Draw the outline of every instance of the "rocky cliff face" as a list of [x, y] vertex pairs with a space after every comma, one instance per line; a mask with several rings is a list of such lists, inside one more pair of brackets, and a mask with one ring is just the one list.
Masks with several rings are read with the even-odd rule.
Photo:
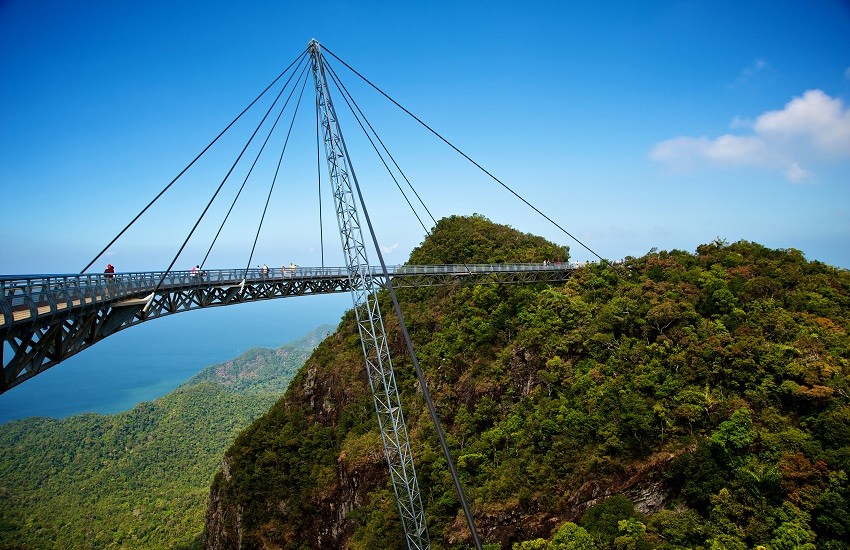
[[[352, 511], [362, 508], [370, 492], [387, 481], [381, 441], [364, 441], [351, 443], [345, 432], [356, 415], [361, 423], [369, 417], [366, 373], [357, 373], [356, 355], [350, 358], [353, 369], [340, 369], [338, 364], [325, 362], [323, 357], [347, 357], [354, 354], [339, 348], [353, 343], [351, 337], [343, 338], [344, 331], [354, 329], [349, 318], [341, 331], [322, 344], [323, 349], [310, 359], [291, 385], [285, 396], [265, 418], [270, 422], [280, 422], [280, 418], [299, 417], [299, 425], [309, 424], [315, 439], [307, 444], [312, 448], [302, 456], [293, 456], [294, 468], [289, 469], [273, 456], [281, 445], [298, 455], [300, 432], [287, 433], [288, 439], [268, 442], [275, 450], [248, 447], [255, 442], [251, 428], [237, 441], [232, 450], [224, 459], [222, 469], [212, 486], [207, 514], [207, 548], [226, 549], [238, 548], [293, 547], [304, 544], [311, 548], [344, 547], [354, 532], [355, 523], [350, 517]], [[240, 483], [247, 484], [250, 491], [276, 495], [272, 499], [256, 507], [254, 501], [247, 507], [233, 496]], [[254, 469], [257, 477], [247, 480], [234, 480], [233, 468], [245, 469]], [[267, 477], [263, 473], [279, 466], [287, 470]], [[318, 457], [313, 451], [325, 447], [320, 453], [321, 464], [309, 463]], [[301, 519], [298, 527], [287, 523], [293, 515]], [[257, 525], [258, 508], [266, 521]]]
[[[344, 457], [339, 460], [337, 474], [338, 484], [316, 496], [315, 513], [303, 531], [283, 529], [269, 531], [268, 536], [257, 539], [251, 532], [250, 521], [247, 525], [243, 519], [243, 506], [233, 502], [226, 502], [220, 486], [234, 482], [228, 457], [223, 460], [220, 482], [216, 483], [210, 493], [206, 515], [206, 548], [210, 550], [228, 550], [259, 547], [276, 547], [281, 542], [290, 545], [304, 544], [311, 548], [344, 548], [353, 533], [355, 524], [349, 517], [350, 513], [363, 506], [367, 495], [379, 484], [387, 481], [383, 454], [377, 452], [353, 464]], [[286, 498], [271, 503], [281, 515], [286, 516], [288, 506]]]
[[[210, 550], [227, 550], [235, 548], [242, 548], [242, 541], [243, 529], [240, 506], [233, 504], [227, 505], [222, 502], [222, 496], [215, 486], [211, 492], [205, 516], [205, 522], [207, 534], [206, 541], [206, 547]], [[232, 476], [230, 472], [230, 462], [226, 457], [223, 461], [221, 473], [223, 483], [232, 483]]]

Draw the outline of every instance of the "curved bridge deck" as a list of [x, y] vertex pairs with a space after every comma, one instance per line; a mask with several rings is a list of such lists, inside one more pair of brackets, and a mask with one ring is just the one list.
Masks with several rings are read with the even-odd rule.
[[151, 272], [80, 275], [32, 275], [0, 277], [0, 330], [4, 343], [0, 353], [3, 366], [0, 394], [118, 331], [155, 318], [194, 309], [305, 295], [347, 292], [351, 287], [351, 281], [361, 277], [379, 279], [382, 287], [391, 284], [396, 288], [445, 285], [464, 280], [481, 284], [503, 284], [565, 281], [576, 268], [576, 264], [477, 264], [473, 265], [388, 266], [389, 281], [385, 280], [381, 269], [371, 268], [352, 274], [346, 268], [302, 267], [274, 269], [265, 273], [260, 269], [229, 269], [198, 272]]

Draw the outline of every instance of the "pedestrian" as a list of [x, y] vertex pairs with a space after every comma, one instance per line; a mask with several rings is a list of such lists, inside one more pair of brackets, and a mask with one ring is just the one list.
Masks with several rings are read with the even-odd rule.
[[111, 281], [113, 279], [115, 271], [114, 266], [110, 263], [108, 263], [105, 270], [104, 271], [105, 278], [109, 279]]
[[264, 278], [268, 276], [269, 272], [269, 267], [265, 264], [264, 263], [261, 269], [261, 273]]

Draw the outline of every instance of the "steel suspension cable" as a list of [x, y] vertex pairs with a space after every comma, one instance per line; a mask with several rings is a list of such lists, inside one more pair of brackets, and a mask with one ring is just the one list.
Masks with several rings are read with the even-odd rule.
[[[245, 271], [246, 275], [250, 267], [258, 240], [267, 211], [268, 207], [278, 176], [279, 172], [292, 130], [301, 102], [308, 78], [305, 74], [302, 86], [284, 143], [266, 201], [260, 220], [257, 231]], [[305, 68], [310, 65], [308, 63]]]
[[[213, 248], [237, 202], [250, 177], [273, 133], [297, 87], [297, 80], [289, 94], [274, 122], [242, 183], [209, 248], [200, 265], [203, 268]], [[281, 93], [286, 90], [295, 73], [294, 72], [283, 86]], [[302, 78], [309, 64], [305, 63], [300, 76], [299, 74], [298, 81]]]
[[[421, 197], [395, 159], [387, 147], [352, 96], [334, 70], [332, 66], [325, 61], [326, 66], [332, 74], [335, 81], [341, 88], [345, 95], [349, 97], [376, 138], [402, 177], [406, 182], [434, 224], [436, 225], [437, 221]], [[426, 229], [426, 233], [430, 236], [430, 232]]]
[[[327, 68], [332, 80], [336, 85], [353, 116], [357, 121], [376, 153], [413, 213], [426, 233], [430, 233], [427, 228], [416, 211], [406, 194], [400, 185], [395, 175], [392, 171], [374, 142], [369, 132], [363, 124], [352, 106], [353, 97], [350, 103], [347, 95], [347, 91], [338, 79], [335, 73], [331, 67], [325, 63], [325, 67]], [[357, 109], [362, 116], [362, 112], [358, 107]], [[375, 134], [376, 138], [380, 138]]]
[[[345, 86], [330, 64], [325, 61], [325, 65], [331, 74], [334, 81], [343, 93], [343, 99], [347, 95], [360, 113], [364, 120], [371, 130], [375, 137], [379, 142], [386, 153], [392, 161], [399, 173], [405, 180], [410, 188], [416, 196], [422, 206], [429, 216], [436, 227], [437, 221], [414, 187], [389, 150], [372, 125], [371, 125], [359, 106]], [[436, 237], [425, 227], [409, 200], [408, 204], [422, 226], [427, 236], [441, 242], [444, 239]], [[472, 271], [466, 263], [461, 263], [468, 273]], [[406, 194], [402, 191], [403, 197], [407, 200]], [[392, 177], [392, 172], [387, 168], [391, 175]], [[399, 186], [397, 180], [395, 185]], [[378, 152], [379, 157], [382, 155]]]
[[417, 379], [422, 390], [424, 399], [437, 435], [469, 527], [471, 535], [477, 550], [482, 550], [482, 544], [476, 529], [472, 512], [462, 485], [443, 431], [442, 426], [436, 411], [424, 373], [420, 365], [401, 310], [395, 290], [392, 285], [390, 276], [373, 226], [365, 204], [361, 189], [348, 153], [346, 144], [343, 139], [342, 146], [348, 161], [354, 185], [381, 268], [383, 277], [386, 282], [386, 287], [390, 295], [394, 310], [416, 373]]
[[415, 120], [421, 125], [479, 169], [513, 195], [585, 249], [607, 265], [611, 264], [583, 242], [568, 231], [555, 221], [478, 163], [452, 143], [410, 111], [403, 106], [381, 89], [323, 45], [323, 49], [354, 73], [370, 86]]
[[[356, 175], [346, 143], [342, 136], [337, 121], [336, 128], [339, 133], [338, 140], [339, 144], [342, 148], [343, 156], [348, 166], [353, 186], [356, 191], [356, 199], [352, 198], [355, 202], [359, 201], [367, 223], [372, 242], [381, 266], [386, 288], [390, 295], [397, 318], [421, 388], [423, 392], [424, 399], [437, 435], [469, 527], [471, 536], [478, 550], [482, 550], [482, 544], [476, 529], [474, 519], [450, 451], [423, 372], [420, 365], [401, 310], [372, 222], [367, 210], [360, 185]], [[314, 76], [317, 63], [321, 69], [323, 65], [321, 54], [316, 55], [313, 51], [315, 40], [310, 43], [311, 56], [318, 58], [314, 63]], [[333, 106], [328, 99], [326, 103], [330, 111], [334, 111]], [[333, 112], [333, 119], [338, 121], [337, 114]], [[427, 529], [423, 524], [421, 528], [427, 533]], [[379, 305], [376, 301], [375, 307], [380, 311]], [[365, 250], [362, 250], [363, 257], [365, 261]], [[364, 355], [366, 350], [364, 343]]]
[[202, 156], [258, 101], [264, 96], [269, 89], [301, 59], [307, 55], [308, 51], [306, 48], [290, 64], [246, 107], [233, 120], [168, 184], [103, 248], [79, 273], [84, 273], [131, 227], [163, 194], [167, 192], [178, 179], [195, 164], [196, 161]]
[[262, 126], [265, 122], [283, 92], [283, 88], [268, 109], [245, 145], [242, 149], [202, 212], [171, 262], [160, 278], [158, 283], [153, 292], [152, 296], [158, 291], [166, 277], [173, 267], [182, 252], [185, 248], [192, 236], [218, 195], [227, 180], [256, 136]]

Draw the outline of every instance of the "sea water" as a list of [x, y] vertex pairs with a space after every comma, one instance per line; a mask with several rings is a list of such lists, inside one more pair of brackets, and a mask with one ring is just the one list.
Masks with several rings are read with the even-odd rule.
[[123, 330], [0, 395], [0, 423], [33, 416], [61, 418], [84, 412], [111, 414], [131, 409], [140, 402], [149, 401], [168, 393], [205, 367], [229, 360], [253, 347], [274, 348], [295, 340], [323, 323], [338, 324], [345, 310], [351, 307], [351, 298], [347, 293], [281, 299], [191, 311], [163, 317]]

